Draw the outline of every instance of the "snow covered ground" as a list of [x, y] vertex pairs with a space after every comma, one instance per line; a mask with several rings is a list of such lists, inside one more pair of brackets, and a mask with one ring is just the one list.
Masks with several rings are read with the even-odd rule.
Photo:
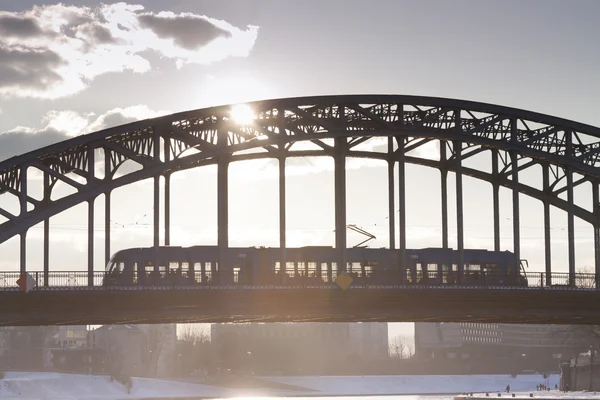
[[[513, 392], [535, 392], [536, 386], [544, 380], [538, 375], [524, 375], [513, 378], [507, 375], [451, 376], [404, 376], [306, 377], [261, 377], [256, 380], [265, 382], [265, 387], [292, 385], [297, 387], [291, 390], [227, 388], [222, 386], [140, 378], [133, 378], [132, 388], [129, 392], [125, 386], [104, 376], [46, 373], [29, 373], [7, 372], [4, 378], [0, 380], [0, 399], [35, 399], [46, 400], [69, 399], [104, 400], [156, 398], [201, 397], [218, 397], [296, 396], [392, 395], [411, 394], [445, 394], [471, 392], [501, 392], [509, 383]], [[558, 382], [558, 376], [550, 376], [551, 388]], [[504, 393], [503, 398], [509, 397]]]
[[[504, 391], [507, 385], [511, 386], [511, 391], [535, 391], [537, 385], [543, 383], [543, 378], [539, 375], [521, 375], [513, 378], [509, 375], [417, 375], [413, 376], [406, 375], [402, 376], [381, 376], [337, 377], [333, 376], [319, 377], [271, 377], [262, 379], [269, 381], [310, 388], [324, 394], [331, 395], [363, 395], [406, 394], [446, 394], [472, 392], [497, 392]], [[559, 382], [559, 375], [551, 375], [550, 380], [550, 388]]]

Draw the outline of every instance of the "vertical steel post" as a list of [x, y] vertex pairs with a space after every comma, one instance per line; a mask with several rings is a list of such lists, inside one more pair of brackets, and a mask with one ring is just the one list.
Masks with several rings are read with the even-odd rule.
[[[406, 223], [406, 199], [405, 176], [405, 137], [402, 136], [397, 138], [398, 150], [398, 182], [399, 204], [399, 262], [401, 271], [406, 271], [407, 262], [406, 257], [406, 238], [407, 234]], [[402, 279], [406, 276], [403, 272]]]
[[[44, 219], [43, 232], [43, 277], [43, 285], [48, 287], [49, 283], [49, 218]], [[43, 194], [44, 202], [46, 206], [50, 203], [50, 176], [48, 172], [44, 172], [43, 190]]]
[[388, 216], [389, 238], [389, 246], [390, 250], [394, 250], [396, 241], [395, 238], [395, 202], [394, 173], [395, 161], [393, 143], [394, 139], [391, 135], [388, 139]]
[[513, 272], [518, 273], [520, 262], [520, 220], [519, 197], [519, 189], [518, 166], [518, 160], [516, 151], [512, 150], [510, 154], [511, 158], [512, 172], [512, 189], [513, 223], [513, 244], [515, 263]]
[[346, 181], [345, 158], [347, 145], [347, 141], [345, 137], [335, 138], [334, 169], [335, 201], [335, 227], [336, 249], [338, 254], [337, 261], [337, 275], [346, 271]]
[[165, 246], [170, 246], [170, 180], [171, 174], [167, 172], [164, 176], [164, 236], [164, 242]]
[[[95, 198], [88, 200], [88, 276], [88, 286], [94, 286], [94, 212], [94, 206]], [[88, 173], [87, 184], [91, 186], [95, 178], [95, 150], [92, 146], [88, 146], [87, 154], [88, 152]]]
[[500, 251], [500, 205], [499, 194], [500, 186], [498, 182], [499, 178], [499, 172], [498, 161], [499, 155], [497, 149], [492, 149], [492, 186], [493, 208], [493, 217], [494, 239], [494, 251]]
[[575, 245], [574, 222], [574, 200], [573, 177], [572, 169], [567, 167], [565, 171], [567, 180], [567, 189], [568, 211], [567, 215], [568, 221], [568, 255], [569, 277], [569, 282], [572, 286], [575, 282]]
[[[167, 172], [164, 176], [164, 214], [164, 242], [165, 246], [170, 246], [170, 181], [171, 173]], [[166, 164], [170, 161], [171, 152], [170, 154], [171, 146], [170, 137], [165, 137], [164, 142], [164, 158]]]
[[[226, 256], [228, 248], [228, 171], [229, 161], [228, 156], [224, 155], [218, 156], [217, 171], [217, 192], [218, 208], [217, 212], [218, 222], [218, 242], [219, 256], [218, 265], [219, 277], [225, 277], [225, 270], [229, 267], [226, 266], [227, 260]], [[226, 130], [218, 130], [217, 146], [227, 146], [228, 135]]]
[[[105, 267], [107, 266], [110, 260], [111, 254], [111, 199], [111, 191], [107, 190], [105, 193], [105, 263]], [[109, 179], [111, 175], [111, 151], [105, 147], [104, 152], [104, 156], [105, 170], [104, 179]]]
[[[26, 215], [27, 211], [27, 165], [22, 165], [20, 169], [20, 211], [20, 215], [22, 216]], [[27, 240], [26, 242], [27, 230], [24, 230], [20, 235], [20, 273], [26, 273], [26, 257], [27, 253], [26, 248]]]
[[280, 270], [283, 274], [285, 272], [286, 262], [286, 190], [285, 162], [286, 163], [285, 154], [279, 155], [279, 231], [280, 261]]
[[549, 173], [549, 164], [544, 164], [542, 169], [543, 177], [543, 189], [544, 197], [543, 202], [544, 224], [544, 237], [545, 259], [546, 286], [552, 286], [552, 270], [551, 266], [552, 262], [551, 257], [551, 228], [550, 205], [548, 198], [550, 196]]
[[448, 200], [447, 183], [448, 171], [446, 166], [447, 162], [446, 142], [439, 140], [440, 148], [440, 159], [442, 167], [440, 170], [441, 198], [442, 236], [442, 248], [448, 248], [449, 244], [448, 209]]
[[389, 240], [389, 251], [386, 269], [397, 271], [399, 268], [399, 264], [395, 250], [396, 246], [396, 237], [395, 232], [396, 228], [395, 221], [395, 175], [394, 171], [395, 167], [395, 161], [396, 157], [394, 151], [394, 137], [389, 135], [388, 140], [388, 218]]
[[592, 181], [592, 189], [594, 221], [593, 227], [594, 233], [594, 249], [595, 271], [595, 276], [596, 288], [600, 288], [600, 197], [599, 182], [595, 181]]
[[[153, 215], [153, 228], [154, 266], [154, 270], [157, 274], [159, 271], [159, 248], [160, 244], [159, 240], [160, 236], [159, 232], [160, 224], [160, 175], [155, 175], [154, 178]], [[160, 162], [160, 135], [157, 129], [155, 127], [154, 130], [153, 157], [156, 162]]]
[[111, 191], [107, 191], [105, 194], [105, 267], [107, 266], [110, 260], [111, 256]]
[[[521, 256], [520, 255], [520, 217], [519, 198], [518, 155], [515, 150], [510, 150], [512, 180], [512, 200], [513, 222], [513, 247], [515, 262], [514, 266], [515, 270], [513, 272], [518, 273], [519, 269]], [[518, 137], [517, 122], [517, 118], [511, 118], [511, 142], [516, 144]]]
[[462, 142], [456, 139], [453, 143], [456, 165], [455, 167], [456, 171], [456, 205], [457, 209], [456, 213], [457, 217], [457, 240], [458, 262], [458, 282], [460, 283], [463, 277], [464, 261], [464, 241], [463, 206], [463, 196], [462, 173]]
[[287, 229], [286, 224], [286, 177], [285, 173], [286, 153], [286, 136], [287, 134], [285, 120], [285, 109], [279, 108], [277, 116], [278, 122], [278, 137], [279, 141], [278, 146], [280, 152], [278, 160], [279, 164], [279, 232], [280, 236], [279, 240], [280, 252], [280, 274], [285, 274], [287, 270], [287, 246], [286, 233]]
[[[575, 285], [575, 252], [574, 217], [575, 210], [574, 209], [574, 199], [573, 176], [573, 170], [568, 166], [564, 171], [566, 175], [567, 183], [567, 193], [568, 209], [567, 213], [568, 223], [568, 255], [569, 277], [569, 285]], [[567, 149], [566, 154], [569, 158], [573, 156], [572, 139], [573, 132], [569, 131], [565, 131]]]

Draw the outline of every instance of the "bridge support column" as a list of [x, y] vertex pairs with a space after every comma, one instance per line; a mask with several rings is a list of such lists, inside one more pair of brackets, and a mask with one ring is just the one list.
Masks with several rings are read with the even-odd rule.
[[447, 183], [448, 171], [445, 165], [447, 161], [446, 142], [444, 141], [440, 141], [440, 160], [442, 165], [442, 169], [440, 169], [441, 197], [441, 207], [442, 229], [442, 248], [448, 248], [449, 245], [448, 240], [449, 236], [448, 221], [448, 202]]
[[218, 163], [217, 180], [218, 216], [218, 249], [219, 253], [218, 268], [218, 275], [220, 279], [226, 276], [225, 271], [229, 271], [229, 265], [227, 265], [228, 235], [228, 172], [229, 160], [223, 156], [220, 156]]
[[[388, 211], [389, 244], [390, 250], [394, 250], [396, 242], [395, 237], [395, 194], [394, 175], [395, 161], [393, 144], [394, 138], [390, 136], [388, 140]], [[391, 265], [389, 267], [397, 267]]]
[[[105, 219], [105, 262], [104, 266], [106, 267], [110, 261], [111, 253], [111, 190], [107, 190], [104, 194], [105, 198], [105, 211], [104, 215]], [[104, 155], [105, 179], [111, 175], [111, 150], [104, 148]]]
[[110, 260], [111, 254], [111, 228], [110, 230], [111, 224], [111, 191], [108, 191], [104, 194], [105, 198], [105, 257], [105, 267], [107, 266]]
[[[26, 215], [27, 211], [27, 166], [21, 166], [20, 171], [20, 215], [22, 216]], [[20, 273], [26, 273], [26, 257], [27, 253], [26, 248], [27, 240], [26, 242], [27, 230], [20, 234]]]
[[520, 221], [519, 198], [519, 189], [518, 166], [518, 160], [516, 151], [512, 150], [510, 154], [512, 167], [512, 191], [513, 225], [513, 246], [514, 252], [516, 273], [518, 273], [520, 264]]
[[[43, 274], [44, 286], [49, 286], [49, 218], [45, 218], [43, 226]], [[48, 204], [50, 200], [50, 176], [48, 172], [44, 172], [43, 195], [45, 204]]]
[[574, 200], [573, 177], [573, 173], [571, 168], [566, 168], [567, 188], [568, 210], [567, 214], [568, 222], [568, 255], [569, 277], [569, 284], [574, 285], [575, 283], [575, 250], [574, 217]]
[[26, 265], [26, 253], [27, 255], [26, 246], [26, 239], [27, 231], [24, 231], [24, 232], [20, 234], [20, 273], [26, 273], [27, 270]]
[[336, 247], [338, 255], [337, 260], [337, 273], [339, 274], [346, 271], [346, 181], [345, 158], [347, 147], [347, 141], [345, 137], [335, 138], [334, 169], [335, 197], [335, 229]]
[[[88, 201], [88, 272], [88, 286], [94, 286], [94, 207], [95, 197]], [[95, 178], [95, 149], [89, 145], [88, 150], [88, 184], [91, 184]]]
[[493, 209], [493, 218], [494, 240], [494, 251], [500, 251], [500, 209], [499, 192], [500, 186], [498, 182], [499, 175], [498, 160], [499, 155], [497, 149], [492, 149], [492, 174], [493, 178], [492, 185]]
[[[154, 205], [153, 210], [153, 239], [154, 256], [153, 258], [154, 270], [157, 274], [159, 271], [159, 251], [160, 241], [159, 243], [160, 236], [159, 232], [160, 226], [160, 175], [154, 175], [154, 195], [153, 201]], [[156, 162], [160, 162], [160, 135], [156, 127], [154, 130], [153, 157]]]
[[281, 273], [285, 273], [286, 269], [286, 220], [286, 187], [285, 164], [285, 155], [281, 155], [279, 158], [279, 232], [280, 238], [279, 242], [280, 250], [280, 269]]
[[462, 142], [456, 140], [453, 142], [456, 164], [456, 204], [457, 210], [456, 214], [457, 218], [457, 240], [458, 262], [458, 282], [461, 283], [463, 277], [464, 261], [464, 236], [463, 213], [463, 196], [462, 173]]
[[154, 268], [155, 272], [159, 272], [159, 256], [158, 258], [160, 242], [159, 241], [160, 212], [160, 176], [154, 176], [154, 188], [153, 229], [153, 236], [154, 258]]
[[595, 271], [595, 276], [596, 288], [600, 288], [600, 197], [599, 182], [595, 181], [592, 181], [593, 210], [595, 219], [593, 226], [594, 234], [594, 249]]
[[[164, 242], [165, 246], [170, 246], [170, 181], [171, 173], [166, 173], [164, 176], [164, 227]], [[169, 137], [165, 137], [164, 142], [164, 157], [165, 163], [169, 163], [171, 154], [170, 150], [171, 142]]]
[[[518, 159], [518, 155], [515, 150], [511, 150], [510, 152], [512, 179], [512, 200], [513, 222], [513, 248], [515, 261], [514, 262], [514, 277], [515, 281], [512, 283], [516, 283], [517, 275], [520, 269], [520, 262], [521, 258], [520, 253], [520, 230], [519, 195], [519, 179], [518, 174], [519, 170]], [[510, 139], [512, 143], [517, 143], [518, 137], [518, 122], [517, 118], [511, 118], [511, 137]]]
[[88, 201], [88, 260], [87, 258], [88, 266], [88, 286], [94, 286], [94, 223], [94, 204], [95, 198]]
[[170, 246], [170, 178], [171, 174], [167, 173], [164, 177], [164, 237], [164, 242], [165, 246]]
[[[406, 271], [407, 262], [406, 257], [406, 199], [405, 176], [405, 137], [401, 136], [397, 138], [398, 150], [398, 182], [399, 204], [399, 261], [400, 271]], [[402, 283], [406, 279], [406, 275], [404, 272], [401, 276]]]
[[[545, 259], [546, 286], [552, 286], [551, 249], [551, 227], [550, 208], [550, 204], [547, 198], [544, 198], [543, 202], [544, 220], [544, 237]], [[546, 164], [543, 165], [543, 191], [546, 197], [550, 195], [549, 174], [549, 166]]]

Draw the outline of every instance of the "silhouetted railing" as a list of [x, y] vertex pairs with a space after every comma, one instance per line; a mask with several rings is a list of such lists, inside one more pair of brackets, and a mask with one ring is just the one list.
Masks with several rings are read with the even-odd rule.
[[[562, 290], [600, 290], [600, 281], [595, 274], [585, 273], [545, 273], [529, 272], [525, 275], [509, 275], [490, 272], [474, 271], [465, 271], [460, 274], [455, 271], [404, 271], [367, 271], [351, 272], [347, 274], [351, 279], [345, 281], [334, 272], [330, 278], [326, 271], [307, 270], [288, 273], [276, 272], [253, 274], [236, 271], [186, 271], [165, 273], [151, 272], [143, 275], [133, 274], [108, 274], [100, 271], [93, 274], [93, 286], [88, 286], [88, 273], [84, 271], [62, 271], [50, 272], [46, 275], [41, 271], [28, 272], [36, 282], [36, 290], [69, 290], [82, 289], [91, 290], [120, 289], [124, 290], [161, 289], [246, 288], [287, 288], [298, 287], [307, 288], [348, 287], [352, 289], [389, 287], [421, 289], [430, 288], [494, 288]], [[0, 290], [19, 290], [17, 282], [21, 275], [19, 272], [0, 272]]]

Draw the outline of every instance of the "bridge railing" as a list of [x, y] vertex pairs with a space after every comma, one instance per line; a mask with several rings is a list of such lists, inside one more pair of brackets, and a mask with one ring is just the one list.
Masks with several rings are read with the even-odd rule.
[[[388, 286], [415, 288], [454, 288], [458, 287], [481, 288], [502, 288], [525, 289], [530, 288], [572, 290], [600, 290], [600, 281], [593, 273], [561, 273], [529, 272], [525, 275], [512, 276], [498, 273], [478, 271], [465, 271], [461, 274], [455, 271], [406, 271], [402, 273], [395, 271], [363, 272], [347, 273], [351, 279], [350, 287], [358, 288]], [[234, 271], [183, 271], [179, 273], [152, 273], [141, 276], [134, 274], [108, 275], [102, 271], [95, 271], [91, 278], [92, 287], [96, 289], [120, 287], [138, 289], [175, 287], [188, 288], [243, 287], [330, 287], [344, 283], [335, 279], [340, 277], [336, 274], [330, 278], [315, 271], [306, 271], [292, 274], [274, 273], [263, 275], [250, 275]], [[43, 271], [33, 271], [29, 273], [36, 283], [36, 290], [58, 290], [68, 288], [90, 288], [87, 271], [52, 271], [45, 275]], [[22, 276], [19, 272], [0, 272], [0, 290], [18, 290], [17, 280]]]

